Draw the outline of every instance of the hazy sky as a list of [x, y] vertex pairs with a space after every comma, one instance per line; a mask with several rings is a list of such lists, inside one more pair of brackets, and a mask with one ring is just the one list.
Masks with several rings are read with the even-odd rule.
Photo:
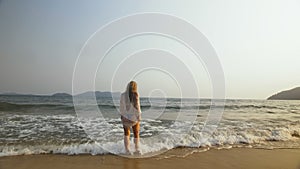
[[[81, 48], [88, 38], [103, 25], [117, 18], [135, 13], [146, 12], [160, 12], [177, 16], [189, 22], [198, 28], [208, 39], [215, 48], [223, 67], [226, 84], [226, 98], [265, 98], [278, 91], [291, 88], [300, 85], [300, 1], [296, 0], [255, 0], [243, 1], [239, 0], [179, 1], [172, 0], [156, 1], [110, 1], [42, 0], [1, 0], [0, 5], [0, 92], [10, 92], [44, 94], [59, 92], [72, 92], [72, 75], [76, 59]], [[101, 67], [103, 75], [100, 70], [95, 79], [96, 90], [111, 90], [109, 86], [104, 84], [105, 74], [113, 74], [112, 66], [122, 59], [115, 56], [126, 57], [123, 52], [131, 46], [132, 51], [144, 48], [164, 48], [186, 58], [188, 54], [183, 47], [168, 39], [147, 36], [134, 38], [116, 48], [107, 57], [112, 60], [105, 63]], [[174, 82], [171, 77], [165, 74], [153, 71], [142, 74], [135, 78], [141, 84], [139, 88], [142, 95], [148, 95], [150, 91], [156, 92], [159, 85], [168, 96], [178, 96], [178, 91]], [[209, 79], [201, 63], [197, 71], [193, 72], [197, 76], [195, 80], [202, 84], [198, 86], [202, 97], [210, 97]], [[172, 60], [172, 56], [167, 53], [160, 52], [154, 57], [170, 57], [170, 65], [182, 64], [176, 61]], [[121, 91], [125, 89], [126, 78], [123, 77], [121, 85], [114, 85], [113, 89]], [[193, 96], [194, 89], [186, 83], [179, 87], [189, 89], [188, 95]], [[174, 70], [174, 76], [181, 72]], [[140, 65], [144, 60], [138, 60]], [[123, 73], [118, 73], [120, 79]], [[81, 85], [85, 85], [84, 78]]]

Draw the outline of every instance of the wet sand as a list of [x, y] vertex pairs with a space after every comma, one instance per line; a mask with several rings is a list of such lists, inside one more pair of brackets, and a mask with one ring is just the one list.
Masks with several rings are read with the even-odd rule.
[[[98, 155], [94, 156], [90, 155], [76, 155], [74, 156], [53, 154], [37, 155], [26, 155], [3, 157], [0, 158], [0, 169], [181, 169], [185, 168], [190, 169], [194, 168], [211, 169], [215, 168], [230, 169], [300, 169], [300, 149], [281, 149], [269, 150], [261, 149], [239, 148], [235, 148], [231, 149], [227, 149], [217, 150], [213, 149], [205, 152], [199, 152], [191, 154], [185, 157], [176, 157], [163, 158], [164, 154], [157, 157], [138, 159], [134, 159], [126, 158], [114, 155]], [[179, 148], [177, 149], [171, 150], [173, 154], [179, 154], [183, 150]]]

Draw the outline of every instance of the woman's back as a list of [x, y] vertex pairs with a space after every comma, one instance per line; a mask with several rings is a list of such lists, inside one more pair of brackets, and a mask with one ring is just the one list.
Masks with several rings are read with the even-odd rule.
[[140, 103], [138, 93], [136, 92], [131, 95], [131, 100], [127, 92], [125, 92], [121, 94], [120, 103], [120, 114], [127, 119], [134, 122], [139, 121], [141, 112], [140, 107]]

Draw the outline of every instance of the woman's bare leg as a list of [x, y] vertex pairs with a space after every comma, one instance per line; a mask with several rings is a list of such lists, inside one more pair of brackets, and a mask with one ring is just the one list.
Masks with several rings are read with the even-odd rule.
[[124, 143], [125, 149], [127, 153], [130, 152], [130, 128], [125, 126], [123, 126], [124, 130]]
[[135, 147], [136, 152], [139, 152], [139, 135], [140, 127], [140, 123], [139, 122], [131, 128], [133, 128], [134, 135], [134, 139]]

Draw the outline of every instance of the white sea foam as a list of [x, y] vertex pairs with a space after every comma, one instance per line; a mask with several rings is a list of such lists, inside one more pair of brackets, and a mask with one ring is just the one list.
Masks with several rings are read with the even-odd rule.
[[[229, 101], [222, 120], [218, 125], [216, 131], [212, 130], [217, 126], [209, 125], [204, 129], [205, 121], [207, 113], [206, 109], [199, 112], [196, 121], [173, 121], [167, 118], [153, 119], [147, 119], [147, 116], [142, 117], [141, 128], [141, 143], [140, 147], [141, 151], [144, 155], [156, 153], [178, 147], [190, 147], [199, 149], [199, 147], [209, 149], [210, 147], [223, 148], [239, 147], [268, 148], [300, 148], [300, 119], [298, 102], [271, 102], [267, 104], [260, 101], [241, 101], [231, 102]], [[65, 113], [59, 114], [60, 108], [55, 109], [56, 113], [51, 114], [54, 109], [51, 106], [44, 105], [45, 109], [38, 106], [31, 106], [30, 110], [34, 108], [37, 112], [25, 114], [10, 112], [0, 114], [0, 156], [5, 156], [25, 154], [60, 153], [73, 155], [80, 154], [124, 154], [123, 135], [123, 130], [120, 119], [114, 109], [105, 106], [107, 112], [103, 111], [105, 118], [91, 118], [93, 117], [79, 118], [74, 114], [69, 114]], [[166, 117], [176, 117], [177, 108], [166, 109]], [[199, 107], [198, 103], [193, 102], [188, 104], [187, 108]], [[190, 114], [184, 110], [182, 114], [187, 116]], [[134, 150], [133, 140], [131, 140], [131, 149]], [[43, 110], [47, 110], [51, 107], [51, 111], [44, 113]], [[71, 109], [62, 109], [67, 112]], [[23, 109], [27, 109], [25, 105]]]
[[[142, 154], [146, 154], [164, 151], [183, 146], [186, 147], [210, 147], [229, 148], [237, 146], [256, 147], [264, 147], [269, 148], [271, 144], [273, 148], [283, 148], [281, 142], [289, 142], [290, 148], [300, 147], [300, 142], [299, 138], [300, 128], [299, 124], [285, 127], [248, 128], [246, 127], [228, 127], [220, 128], [212, 135], [206, 139], [205, 133], [201, 131], [201, 123], [192, 127], [188, 134], [185, 132], [189, 123], [179, 122], [174, 123], [170, 128], [162, 128], [162, 126], [155, 126], [151, 127], [147, 122], [143, 122], [145, 127], [150, 127], [149, 132], [153, 131], [164, 130], [157, 135], [151, 136], [147, 132], [141, 139], [140, 149]], [[124, 154], [123, 136], [121, 131], [116, 128], [105, 134], [112, 136], [114, 135], [111, 133], [121, 133], [120, 135], [116, 136], [112, 139], [107, 138], [105, 139], [102, 138], [97, 141], [92, 141], [84, 143], [75, 143], [64, 145], [24, 145], [0, 146], [0, 156], [6, 156], [26, 154], [57, 153], [73, 155], [82, 154], [92, 154], [92, 155], [113, 153], [111, 154]], [[131, 149], [134, 150], [133, 140], [131, 140]], [[274, 141], [278, 141], [278, 146], [274, 145]], [[284, 148], [289, 148], [285, 143]], [[23, 131], [23, 133], [27, 133], [30, 131]], [[89, 123], [90, 127], [94, 126], [90, 123]], [[102, 127], [104, 124], [99, 123]]]

